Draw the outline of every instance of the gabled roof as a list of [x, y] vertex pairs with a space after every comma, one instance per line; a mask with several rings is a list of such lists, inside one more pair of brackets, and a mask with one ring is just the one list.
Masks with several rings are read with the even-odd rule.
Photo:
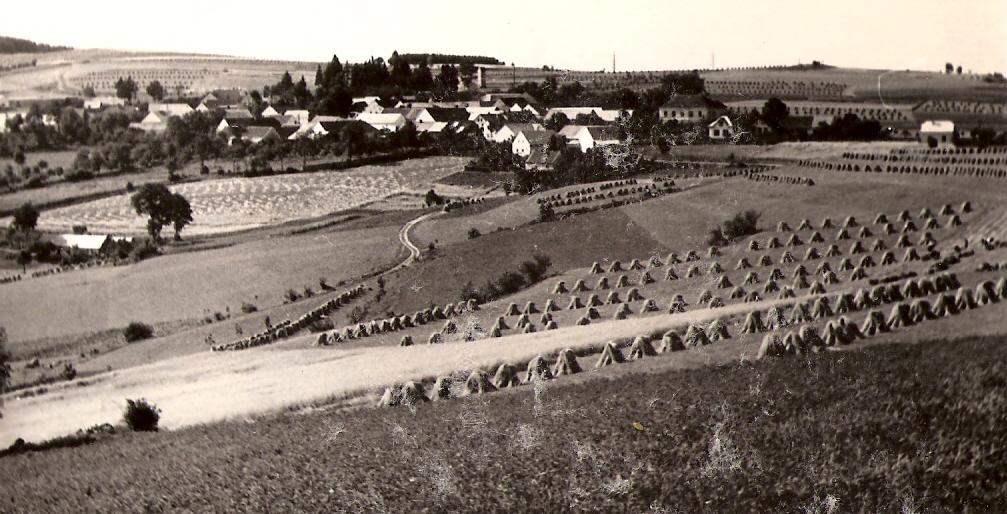
[[619, 141], [619, 129], [615, 126], [589, 126], [585, 128], [590, 132], [592, 138], [596, 141]]
[[537, 130], [539, 126], [538, 124], [526, 123], [505, 123], [500, 129], [501, 131], [505, 127], [509, 129], [512, 133], [516, 135], [521, 132], [527, 131], [529, 132]]
[[370, 124], [398, 124], [405, 121], [405, 117], [399, 113], [369, 113], [365, 112], [358, 115], [356, 119], [363, 121]]
[[467, 121], [469, 116], [468, 111], [462, 108], [448, 108], [432, 107], [425, 110], [438, 122], [458, 122]]
[[278, 136], [278, 134], [274, 128], [266, 126], [248, 126], [245, 130], [241, 137], [243, 140], [252, 141], [260, 141], [271, 135]]
[[249, 120], [253, 119], [252, 114], [246, 109], [226, 109], [224, 115], [224, 119], [231, 121], [232, 120]]
[[530, 146], [546, 146], [550, 143], [551, 139], [556, 133], [550, 130], [542, 130], [538, 131], [522, 131], [521, 133], [529, 142]]
[[235, 89], [217, 89], [212, 91], [202, 98], [202, 102], [216, 102], [217, 105], [236, 105], [242, 103], [243, 99], [242, 91]]
[[955, 124], [949, 120], [928, 120], [923, 122], [920, 128], [920, 132], [926, 132], [947, 133], [954, 132], [955, 128]]
[[711, 100], [705, 96], [697, 94], [698, 95], [680, 95], [672, 96], [666, 103], [662, 105], [662, 108], [702, 108], [717, 107], [718, 103]]
[[728, 116], [723, 115], [718, 118], [709, 124], [708, 127], [713, 127], [717, 126], [722, 123], [720, 121], [724, 121], [728, 127], [733, 127], [733, 124]]
[[552, 168], [558, 160], [561, 154], [559, 151], [548, 150], [546, 147], [539, 146], [537, 147], [533, 147], [525, 162], [529, 168]]
[[67, 248], [74, 247], [84, 250], [100, 250], [109, 238], [109, 235], [85, 234], [60, 234], [47, 236], [44, 239], [58, 246]]
[[580, 131], [585, 128], [584, 126], [571, 124], [565, 126], [559, 131], [559, 135], [560, 135], [568, 139], [576, 139]]
[[152, 103], [148, 105], [148, 112], [161, 112], [180, 117], [192, 112], [194, 111], [188, 104], [182, 103]]

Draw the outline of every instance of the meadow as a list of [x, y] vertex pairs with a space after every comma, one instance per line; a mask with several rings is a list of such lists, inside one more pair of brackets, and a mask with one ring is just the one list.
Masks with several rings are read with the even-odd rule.
[[1002, 378], [1007, 345], [998, 337], [881, 346], [857, 352], [831, 352], [807, 357], [636, 373], [631, 364], [593, 372], [593, 380], [558, 381], [491, 395], [390, 410], [315, 410], [239, 420], [161, 433], [121, 434], [88, 446], [0, 458], [0, 477], [15, 493], [0, 496], [0, 510], [11, 512], [71, 510], [120, 511], [181, 510], [264, 510], [351, 512], [725, 512], [993, 512], [1005, 510], [1003, 431], [1007, 388]]

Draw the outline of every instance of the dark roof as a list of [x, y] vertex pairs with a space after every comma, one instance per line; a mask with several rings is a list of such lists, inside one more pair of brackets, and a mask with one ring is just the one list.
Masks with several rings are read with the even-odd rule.
[[675, 108], [708, 108], [722, 106], [724, 105], [710, 99], [703, 95], [677, 95], [670, 98], [662, 107]]
[[376, 132], [377, 129], [375, 129], [369, 124], [359, 120], [347, 119], [345, 120], [321, 121], [319, 123], [328, 133], [340, 133], [350, 126], [359, 125], [363, 127], [365, 131], [372, 132]]
[[243, 99], [241, 91], [236, 89], [218, 89], [211, 91], [211, 95], [216, 99], [217, 105], [236, 105], [242, 103]]
[[249, 120], [254, 119], [250, 112], [246, 109], [227, 109], [224, 114], [224, 118], [229, 121], [236, 120]]
[[426, 110], [437, 122], [462, 122], [468, 120], [469, 114], [466, 109], [458, 108], [445, 108], [431, 107]]
[[608, 126], [590, 126], [586, 127], [594, 140], [619, 140], [619, 127], [607, 125]]
[[526, 130], [521, 131], [521, 132], [529, 142], [531, 146], [537, 146], [548, 145], [551, 139], [556, 133], [549, 130], [536, 131]]
[[560, 157], [560, 152], [558, 151], [549, 150], [545, 147], [533, 147], [525, 162], [529, 168], [552, 168]]

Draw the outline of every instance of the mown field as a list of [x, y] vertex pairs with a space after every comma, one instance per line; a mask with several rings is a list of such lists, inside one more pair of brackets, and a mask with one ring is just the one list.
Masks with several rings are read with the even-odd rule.
[[1005, 436], [1007, 385], [1003, 378], [1007, 346], [1000, 337], [882, 346], [858, 352], [830, 352], [804, 358], [738, 363], [699, 369], [634, 374], [627, 365], [589, 381], [558, 381], [487, 396], [433, 403], [410, 409], [305, 412], [196, 427], [175, 432], [121, 435], [94, 445], [0, 459], [0, 475], [10, 494], [0, 495], [0, 510], [7, 512], [213, 510], [377, 512], [998, 512], [1007, 508]]

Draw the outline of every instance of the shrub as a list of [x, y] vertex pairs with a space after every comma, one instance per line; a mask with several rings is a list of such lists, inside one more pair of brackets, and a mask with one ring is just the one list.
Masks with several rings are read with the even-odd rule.
[[127, 405], [124, 411], [123, 418], [128, 427], [134, 431], [157, 431], [161, 411], [153, 404], [148, 402], [144, 399], [133, 400], [127, 399]]
[[728, 239], [732, 240], [754, 234], [758, 232], [757, 223], [761, 215], [755, 211], [749, 210], [737, 214], [731, 219], [724, 223], [724, 236]]
[[123, 330], [123, 334], [127, 342], [134, 342], [152, 337], [153, 333], [153, 328], [149, 325], [139, 322], [129, 322], [127, 327]]
[[258, 310], [256, 305], [247, 302], [243, 302], [240, 307], [242, 312], [247, 314], [250, 313], [256, 312]]
[[299, 293], [293, 289], [288, 289], [284, 294], [284, 300], [288, 303], [299, 301], [301, 297]]
[[209, 175], [210, 171], [210, 168], [204, 164], [204, 165], [201, 166], [200, 170], [200, 174], [203, 175]]
[[134, 184], [130, 181], [128, 181], [125, 186], [126, 192], [131, 193], [135, 191], [135, 187]]
[[555, 210], [548, 204], [544, 204], [539, 205], [538, 222], [546, 222], [555, 220], [556, 218]]
[[130, 260], [135, 263], [159, 254], [157, 247], [148, 240], [142, 244], [136, 245], [130, 252]]
[[61, 374], [62, 378], [68, 381], [73, 380], [77, 375], [77, 371], [72, 363], [67, 363], [64, 368]]
[[545, 275], [548, 269], [551, 265], [551, 258], [545, 255], [539, 254], [535, 254], [531, 260], [525, 261], [519, 266], [519, 270], [527, 279], [529, 284], [534, 284], [541, 280]]
[[476, 228], [474, 227], [469, 229], [467, 233], [468, 239], [474, 239], [479, 237], [483, 234]]

